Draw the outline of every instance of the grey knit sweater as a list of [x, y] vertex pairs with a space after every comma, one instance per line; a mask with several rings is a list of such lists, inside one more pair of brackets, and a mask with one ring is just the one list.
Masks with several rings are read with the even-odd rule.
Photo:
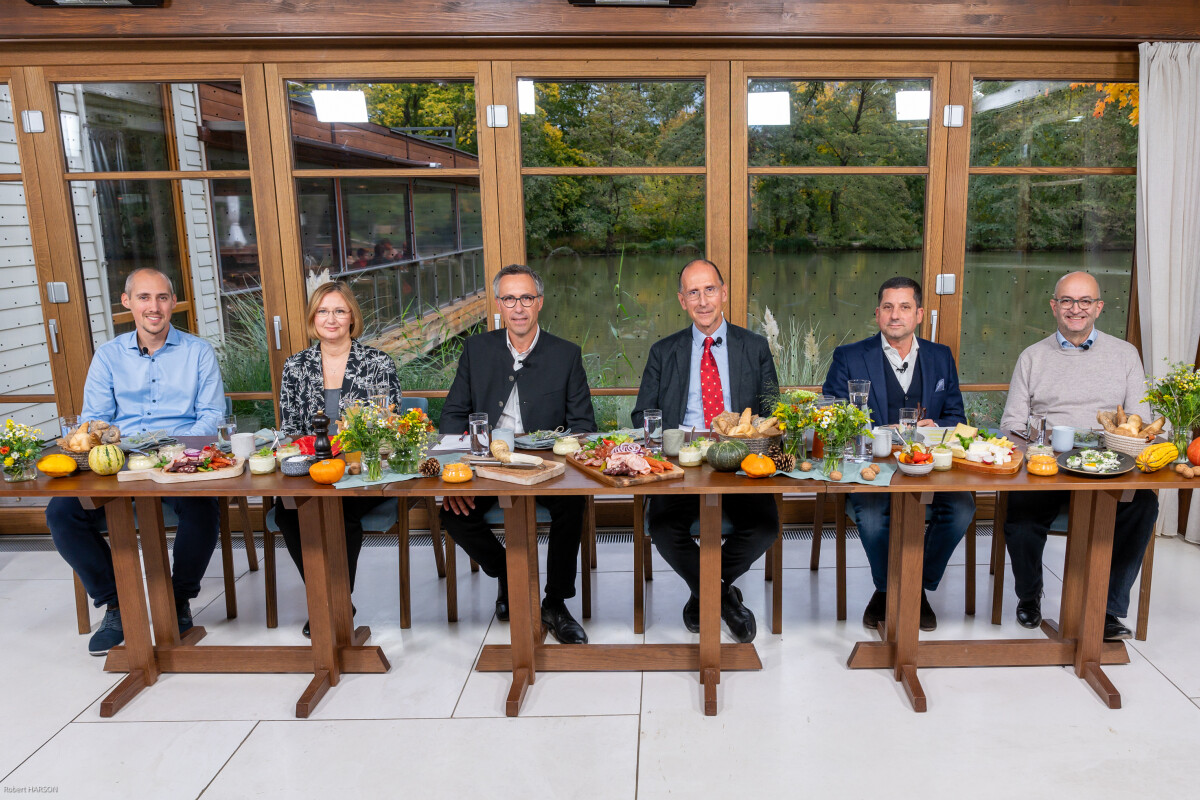
[[1087, 350], [1062, 348], [1053, 334], [1024, 350], [1018, 359], [1012, 378], [1001, 424], [1003, 430], [1024, 433], [1030, 413], [1045, 416], [1047, 423], [1047, 435], [1052, 425], [1067, 425], [1079, 429], [1100, 428], [1095, 416], [1099, 410], [1115, 410], [1120, 403], [1129, 414], [1138, 413], [1148, 424], [1152, 418], [1149, 406], [1142, 402], [1145, 390], [1145, 374], [1137, 349], [1127, 342], [1097, 330], [1093, 345]]

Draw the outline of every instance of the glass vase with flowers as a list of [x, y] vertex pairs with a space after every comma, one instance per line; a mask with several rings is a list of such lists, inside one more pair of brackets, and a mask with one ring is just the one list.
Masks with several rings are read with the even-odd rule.
[[1171, 426], [1171, 441], [1178, 449], [1178, 461], [1187, 462], [1186, 452], [1194, 428], [1200, 425], [1200, 374], [1192, 364], [1168, 362], [1169, 370], [1166, 375], [1156, 379], [1152, 378], [1146, 380], [1147, 390], [1142, 402], [1148, 402], [1155, 411], [1167, 419]]

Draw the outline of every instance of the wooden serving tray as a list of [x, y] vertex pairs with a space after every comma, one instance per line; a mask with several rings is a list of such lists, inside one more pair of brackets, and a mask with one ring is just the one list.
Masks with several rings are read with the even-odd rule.
[[234, 457], [235, 465], [210, 472], [182, 473], [167, 473], [160, 469], [150, 469], [133, 471], [125, 470], [117, 473], [118, 481], [124, 482], [149, 479], [161, 484], [174, 484], [226, 479], [239, 476], [243, 473], [245, 466], [245, 459]]
[[965, 471], [997, 475], [1014, 475], [1020, 472], [1024, 461], [1024, 454], [1019, 449], [1008, 464], [1000, 465], [989, 465], [955, 457], [952, 461], [954, 469], [961, 469]]
[[528, 486], [537, 484], [548, 480], [564, 473], [566, 467], [560, 462], [546, 460], [541, 465], [531, 468], [527, 467], [521, 468], [479, 465], [474, 467], [475, 473], [479, 477]]
[[683, 478], [686, 471], [672, 463], [671, 471], [640, 476], [613, 476], [605, 474], [597, 468], [580, 464], [570, 456], [566, 456], [565, 460], [584, 473], [608, 485], [616, 487], [626, 487]]

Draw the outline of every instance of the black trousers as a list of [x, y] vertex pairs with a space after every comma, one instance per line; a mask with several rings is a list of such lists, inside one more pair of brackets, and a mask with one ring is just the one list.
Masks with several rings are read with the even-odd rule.
[[[387, 498], [357, 497], [344, 497], [342, 501], [350, 587], [354, 587], [359, 556], [363, 540], [362, 518], [377, 506], [389, 499]], [[277, 498], [275, 505], [276, 522], [284, 539], [288, 551], [302, 578], [304, 577], [304, 569], [297, 509], [284, 509], [281, 498]]]
[[[1009, 494], [1004, 533], [1007, 549], [1012, 561], [1016, 595], [1021, 600], [1040, 599], [1043, 588], [1042, 558], [1048, 531], [1055, 518], [1069, 503], [1069, 492], [1013, 492]], [[1117, 504], [1106, 613], [1125, 618], [1128, 612], [1131, 588], [1139, 572], [1158, 512], [1158, 499], [1151, 490], [1137, 490], [1130, 502]]]
[[[729, 586], [749, 569], [752, 564], [770, 548], [777, 538], [779, 521], [774, 499], [769, 495], [751, 495], [730, 494], [722, 496], [723, 515], [732, 523], [735, 532], [723, 542], [721, 567], [723, 584]], [[699, 547], [691, 532], [692, 525], [700, 517], [699, 495], [657, 496], [650, 497], [646, 519], [652, 541], [662, 556], [687, 584], [693, 595], [698, 597], [700, 580]]]
[[[585, 500], [582, 496], [538, 496], [534, 499], [549, 511], [551, 517], [546, 572], [545, 596], [548, 601], [563, 600], [574, 596], [578, 556], [580, 548]], [[440, 514], [443, 527], [471, 558], [475, 560], [487, 575], [503, 580], [507, 586], [507, 574], [505, 550], [484, 519], [486, 512], [499, 501], [495, 496], [475, 496], [475, 508], [464, 516], [443, 509]]]

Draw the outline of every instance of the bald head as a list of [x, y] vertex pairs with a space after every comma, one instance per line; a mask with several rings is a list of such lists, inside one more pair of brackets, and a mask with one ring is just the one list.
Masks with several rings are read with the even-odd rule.
[[678, 298], [682, 308], [689, 315], [697, 329], [706, 335], [710, 335], [718, 329], [723, 319], [723, 307], [728, 298], [728, 293], [719, 270], [713, 262], [702, 259], [697, 259], [688, 263], [680, 273]]
[[1095, 323], [1103, 308], [1104, 304], [1100, 297], [1100, 289], [1097, 280], [1087, 272], [1077, 271], [1065, 275], [1056, 283], [1054, 295], [1050, 302], [1052, 311], [1057, 323], [1058, 332], [1068, 341], [1077, 346], [1086, 342], [1093, 330]]

